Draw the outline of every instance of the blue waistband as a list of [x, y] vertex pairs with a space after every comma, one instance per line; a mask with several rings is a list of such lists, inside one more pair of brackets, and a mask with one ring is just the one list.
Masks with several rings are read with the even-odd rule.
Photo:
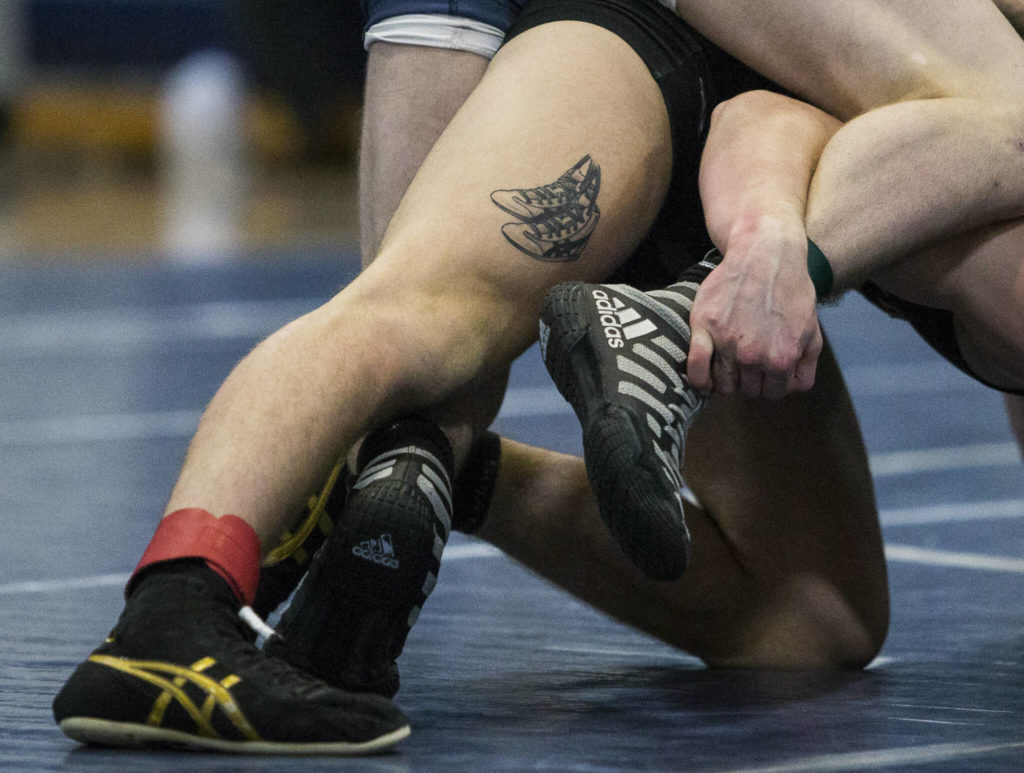
[[366, 28], [391, 17], [412, 14], [439, 14], [462, 17], [493, 26], [503, 31], [507, 30], [525, 0], [361, 0]]

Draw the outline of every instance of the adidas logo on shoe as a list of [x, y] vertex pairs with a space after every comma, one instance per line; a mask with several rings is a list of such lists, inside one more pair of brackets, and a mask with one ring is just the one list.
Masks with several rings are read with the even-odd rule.
[[358, 545], [352, 547], [351, 552], [356, 556], [393, 569], [398, 569], [399, 563], [393, 547], [392, 538], [389, 533], [383, 533], [378, 538], [363, 541]]
[[599, 321], [603, 329], [606, 340], [610, 348], [622, 348], [626, 341], [655, 331], [658, 327], [649, 319], [643, 318], [634, 308], [627, 306], [619, 297], [613, 297], [600, 288], [593, 288], [592, 294], [598, 314]]
[[267, 643], [267, 652], [347, 690], [391, 696], [400, 688], [397, 661], [409, 631], [436, 582], [444, 546], [451, 526], [453, 461], [450, 445], [439, 427], [417, 417], [406, 416], [369, 434], [360, 450], [357, 467], [361, 470], [353, 484], [337, 525], [328, 536], [277, 627], [279, 634]]
[[687, 430], [703, 401], [684, 378], [689, 336], [685, 303], [623, 285], [593, 285], [575, 282], [558, 285], [549, 292], [542, 311], [542, 331], [546, 339], [543, 359], [558, 389], [571, 404], [582, 426], [586, 467], [602, 518], [625, 555], [648, 576], [665, 581], [681, 577], [688, 561], [689, 537], [680, 491], [683, 485], [680, 472]]

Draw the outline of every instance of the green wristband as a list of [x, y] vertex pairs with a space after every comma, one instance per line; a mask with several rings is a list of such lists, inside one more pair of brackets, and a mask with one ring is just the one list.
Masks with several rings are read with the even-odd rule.
[[828, 260], [822, 251], [812, 240], [808, 238], [808, 248], [807, 265], [809, 274], [816, 291], [816, 296], [819, 301], [825, 299], [832, 290], [834, 279], [832, 268]]

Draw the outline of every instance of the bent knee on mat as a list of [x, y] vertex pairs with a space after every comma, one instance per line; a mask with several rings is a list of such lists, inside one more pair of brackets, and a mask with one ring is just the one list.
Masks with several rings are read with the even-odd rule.
[[888, 597], [883, 583], [866, 583], [866, 587], [882, 587], [882, 591], [853, 598], [828, 581], [811, 574], [791, 578], [760, 600], [752, 602], [752, 608], [735, 615], [730, 629], [717, 646], [698, 654], [710, 667], [793, 670], [843, 670], [863, 668], [876, 657], [884, 642], [888, 628]]

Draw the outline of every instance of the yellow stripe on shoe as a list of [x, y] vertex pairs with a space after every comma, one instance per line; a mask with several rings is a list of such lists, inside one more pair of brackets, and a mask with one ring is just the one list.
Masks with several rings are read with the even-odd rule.
[[333, 526], [333, 522], [325, 509], [345, 464], [344, 458], [334, 467], [319, 494], [311, 496], [307, 504], [306, 513], [301, 517], [299, 527], [293, 531], [285, 531], [280, 538], [280, 544], [268, 553], [262, 564], [264, 567], [276, 564], [294, 555], [301, 564], [308, 560], [308, 554], [301, 548], [317, 526], [324, 535], [328, 534]]

